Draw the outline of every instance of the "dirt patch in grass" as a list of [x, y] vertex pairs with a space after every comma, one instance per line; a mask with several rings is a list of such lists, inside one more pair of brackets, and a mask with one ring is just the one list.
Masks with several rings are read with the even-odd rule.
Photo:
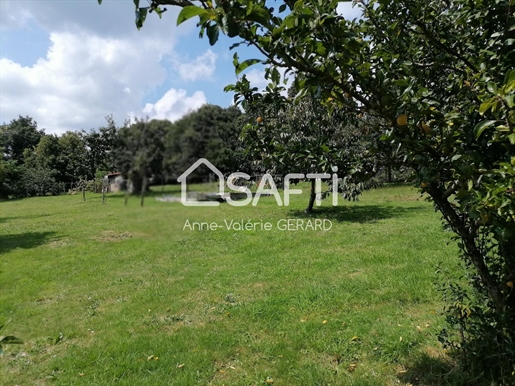
[[48, 246], [48, 247], [53, 249], [58, 248], [64, 247], [73, 246], [73, 242], [69, 240], [64, 239], [62, 240], [57, 240], [53, 241], [46, 245]]
[[359, 276], [363, 274], [364, 270], [360, 269], [357, 270], [348, 274], [349, 277], [352, 277]]
[[112, 230], [106, 230], [101, 233], [101, 235], [93, 237], [92, 239], [96, 241], [105, 242], [117, 242], [132, 238], [132, 234], [128, 232], [120, 232]]

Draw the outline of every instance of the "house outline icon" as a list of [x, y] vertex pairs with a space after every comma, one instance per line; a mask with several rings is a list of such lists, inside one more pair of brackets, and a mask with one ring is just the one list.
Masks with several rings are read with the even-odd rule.
[[221, 197], [224, 193], [224, 177], [222, 173], [219, 169], [215, 167], [212, 163], [205, 158], [200, 158], [193, 164], [183, 173], [176, 180], [181, 183], [181, 201], [184, 206], [218, 206], [221, 204], [217, 201], [208, 201], [204, 202], [194, 201], [188, 201], [187, 196], [187, 183], [186, 178], [196, 169], [200, 166], [203, 165], [207, 166], [210, 170], [218, 176], [219, 180], [219, 193]]

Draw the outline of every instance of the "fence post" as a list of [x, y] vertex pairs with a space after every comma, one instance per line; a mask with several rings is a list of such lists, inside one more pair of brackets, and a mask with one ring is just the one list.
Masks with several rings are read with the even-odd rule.
[[103, 204], [105, 203], [106, 199], [106, 193], [109, 181], [108, 177], [106, 175], [102, 180], [102, 198]]

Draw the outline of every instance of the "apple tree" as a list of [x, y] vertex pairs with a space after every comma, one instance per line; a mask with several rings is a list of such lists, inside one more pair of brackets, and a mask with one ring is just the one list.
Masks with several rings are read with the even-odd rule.
[[[511, 384], [514, 376], [515, 344], [515, 19], [513, 0], [359, 0], [354, 2], [362, 11], [362, 19], [349, 20], [337, 13], [338, 0], [287, 0], [274, 2], [263, 0], [221, 0], [217, 1], [153, 0], [148, 8], [141, 8], [136, 0], [136, 22], [139, 28], [150, 10], [160, 15], [165, 5], [182, 7], [177, 23], [196, 17], [201, 35], [207, 35], [210, 43], [215, 45], [220, 33], [239, 39], [235, 44], [252, 45], [262, 56], [241, 61], [236, 54], [234, 60], [237, 74], [256, 62], [266, 65], [270, 92], [280, 86], [284, 74], [296, 73], [294, 85], [299, 95], [314, 94], [328, 109], [343, 109], [356, 115], [364, 111], [389, 123], [388, 128], [376, 127], [385, 140], [400, 148], [405, 165], [415, 170], [415, 185], [430, 197], [449, 229], [453, 231], [467, 269], [468, 288], [461, 285], [448, 287], [447, 317], [458, 334], [444, 333], [440, 339], [463, 352], [468, 362], [496, 381]], [[256, 91], [239, 82], [233, 88], [244, 105], [251, 100]]]

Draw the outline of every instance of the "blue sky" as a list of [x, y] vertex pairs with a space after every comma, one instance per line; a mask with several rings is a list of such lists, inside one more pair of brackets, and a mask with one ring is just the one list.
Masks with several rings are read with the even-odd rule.
[[[212, 48], [206, 39], [199, 39], [194, 20], [175, 27], [178, 10], [170, 7], [161, 20], [150, 14], [144, 26], [139, 32], [135, 27], [133, 2], [129, 0], [104, 0], [101, 6], [94, 0], [0, 0], [0, 123], [7, 123], [21, 115], [32, 116], [46, 132], [59, 134], [69, 130], [94, 129], [104, 125], [106, 116], [112, 114], [120, 124], [127, 118], [154, 118], [175, 120], [206, 103], [228, 107], [232, 101], [232, 95], [224, 92], [223, 88], [236, 80], [229, 46], [236, 41], [224, 37]], [[262, 67], [248, 69], [247, 75], [253, 84], [261, 88], [264, 84]], [[358, 17], [359, 11], [350, 3], [341, 3], [339, 9], [348, 18]], [[237, 51], [242, 59], [259, 57], [252, 49], [240, 46]]]

